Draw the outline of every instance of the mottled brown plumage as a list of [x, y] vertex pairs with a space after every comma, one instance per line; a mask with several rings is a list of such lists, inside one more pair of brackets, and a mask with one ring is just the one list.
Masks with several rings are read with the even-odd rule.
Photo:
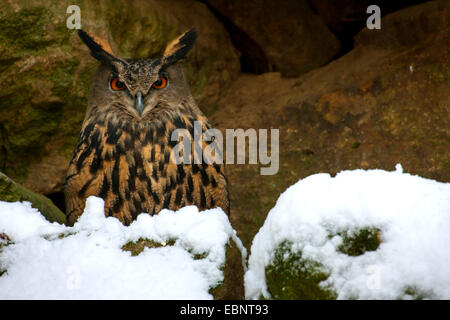
[[[199, 109], [191, 95], [181, 68], [176, 62], [185, 56], [195, 41], [196, 33], [192, 29], [171, 43], [166, 49], [163, 57], [158, 59], [124, 60], [117, 58], [95, 38], [81, 31], [80, 36], [89, 47], [93, 56], [103, 62], [93, 79], [87, 112], [78, 141], [68, 171], [65, 184], [66, 212], [68, 224], [72, 225], [83, 212], [85, 201], [91, 194], [105, 199], [105, 215], [115, 217], [127, 225], [141, 213], [157, 214], [164, 208], [175, 210], [187, 205], [196, 205], [202, 210], [209, 208], [220, 207], [228, 214], [229, 208], [227, 186], [223, 165], [217, 164], [176, 164], [171, 159], [171, 150], [178, 143], [170, 140], [173, 129], [186, 128], [193, 137], [194, 121], [200, 121], [203, 132], [211, 127], [206, 118]], [[117, 92], [111, 89], [111, 80], [114, 76], [127, 87], [121, 91]], [[167, 79], [167, 86], [161, 89], [155, 89], [154, 83], [159, 83], [162, 76]], [[138, 107], [138, 97], [142, 94], [142, 108]]]

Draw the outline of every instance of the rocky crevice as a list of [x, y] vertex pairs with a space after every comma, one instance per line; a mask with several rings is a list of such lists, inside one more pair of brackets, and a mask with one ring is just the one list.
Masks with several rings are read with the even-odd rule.
[[260, 74], [272, 71], [279, 71], [277, 70], [271, 70], [268, 60], [262, 48], [245, 32], [213, 6], [212, 4], [205, 0], [198, 0], [206, 5], [208, 8], [222, 24], [227, 31], [234, 47], [240, 52], [240, 60], [241, 72], [246, 73]]
[[[340, 49], [329, 59], [328, 63], [336, 60], [354, 49], [354, 37], [365, 28], [367, 19], [370, 15], [366, 13], [367, 8], [374, 3], [368, 0], [359, 1], [355, 0], [342, 0], [338, 1], [322, 0], [307, 0], [306, 2], [312, 13], [318, 16], [325, 24], [329, 30], [340, 41]], [[281, 72], [275, 63], [271, 65], [263, 48], [257, 43], [256, 39], [241, 28], [231, 19], [224, 14], [230, 11], [222, 1], [214, 0], [196, 0], [205, 4], [227, 31], [234, 46], [240, 53], [241, 72], [246, 73], [260, 74], [268, 72]], [[398, 1], [379, 1], [375, 3], [381, 7], [381, 17], [414, 5], [430, 1], [431, 0], [402, 0]], [[264, 6], [264, 3], [258, 3], [254, 6]]]

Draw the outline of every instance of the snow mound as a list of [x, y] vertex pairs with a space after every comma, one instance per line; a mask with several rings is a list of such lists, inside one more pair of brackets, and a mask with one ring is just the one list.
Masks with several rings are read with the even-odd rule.
[[[299, 288], [312, 288], [311, 283], [304, 283], [296, 287], [292, 285], [295, 274], [300, 275], [298, 279], [318, 280], [315, 292], [323, 290], [328, 298], [347, 299], [410, 299], [415, 298], [450, 299], [450, 183], [443, 183], [403, 173], [401, 166], [397, 164], [396, 171], [370, 170], [343, 171], [333, 178], [328, 174], [316, 174], [303, 179], [287, 189], [279, 198], [275, 206], [269, 213], [263, 226], [253, 240], [245, 282], [246, 295], [247, 299], [275, 298], [266, 277], [276, 274], [278, 278], [270, 279], [275, 286], [283, 284], [277, 297], [289, 298], [287, 294], [291, 289], [295, 296], [313, 297], [307, 293], [293, 292]], [[366, 243], [352, 249], [357, 240], [365, 237]], [[289, 279], [281, 279], [286, 273]]]
[[[114, 218], [104, 216], [103, 199], [91, 197], [87, 199], [85, 212], [73, 227], [47, 222], [42, 215], [27, 202], [0, 202], [0, 234], [5, 233], [11, 240], [0, 239], [0, 275], [0, 299], [210, 299], [214, 297], [207, 291], [224, 281], [222, 269], [226, 256], [226, 245], [231, 237], [245, 256], [245, 250], [231, 226], [225, 213], [220, 209], [214, 209], [201, 212], [194, 206], [185, 207], [176, 212], [165, 210], [154, 216], [142, 214], [127, 228]], [[159, 245], [150, 248], [146, 247], [140, 254], [134, 256], [128, 251], [123, 250], [123, 246], [141, 239], [145, 239]]]

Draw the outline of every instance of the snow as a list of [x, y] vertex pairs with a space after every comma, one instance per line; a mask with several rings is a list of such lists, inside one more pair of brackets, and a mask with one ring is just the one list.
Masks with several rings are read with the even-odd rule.
[[[430, 299], [450, 299], [450, 183], [443, 183], [404, 173], [401, 165], [396, 165], [396, 171], [370, 170], [343, 171], [334, 177], [323, 173], [310, 176], [289, 187], [279, 198], [275, 206], [269, 213], [263, 226], [253, 240], [248, 269], [245, 275], [246, 299], [257, 299], [262, 295], [266, 298], [271, 298], [265, 279], [265, 267], [270, 264], [275, 249], [285, 241], [292, 243], [292, 251], [302, 250], [302, 257], [320, 262], [331, 274], [322, 285], [330, 286], [337, 294], [337, 299], [409, 299], [413, 297], [404, 292], [408, 288], [414, 288]], [[338, 247], [342, 244], [342, 237], [335, 234], [339, 231], [348, 231], [371, 227], [380, 229], [381, 243], [375, 251], [368, 251], [358, 256], [349, 256], [339, 251]], [[335, 236], [329, 237], [330, 231]]]
[[[292, 244], [292, 252], [301, 251], [302, 257], [319, 262], [330, 274], [322, 284], [331, 288], [339, 299], [403, 299], [414, 298], [405, 290], [412, 287], [427, 298], [450, 299], [450, 183], [444, 183], [404, 173], [398, 164], [395, 171], [371, 170], [344, 171], [333, 177], [324, 173], [313, 175], [299, 181], [281, 194], [275, 206], [269, 213], [263, 226], [253, 240], [245, 281], [246, 299], [271, 298], [265, 279], [265, 269], [271, 262], [275, 249], [287, 241]], [[5, 233], [11, 240], [0, 239], [0, 271], [7, 270], [0, 278], [0, 299], [213, 299], [208, 291], [223, 280], [222, 267], [225, 261], [225, 247], [230, 238], [239, 246], [245, 260], [245, 251], [225, 213], [218, 208], [201, 212], [194, 206], [185, 207], [176, 212], [165, 210], [154, 216], [142, 214], [129, 226], [123, 226], [117, 219], [104, 216], [103, 199], [91, 197], [87, 200], [85, 212], [73, 227], [48, 222], [29, 202], [0, 202], [0, 234]], [[349, 256], [338, 250], [343, 241], [342, 233], [375, 226], [380, 231], [381, 243], [377, 249], [358, 256]], [[146, 238], [162, 245], [156, 248], [146, 248], [137, 257], [122, 249], [123, 244]]]
[[[225, 262], [225, 247], [231, 237], [245, 257], [245, 250], [231, 226], [225, 213], [220, 209], [212, 209], [201, 212], [194, 206], [185, 207], [176, 212], [165, 210], [154, 216], [142, 214], [128, 227], [123, 225], [115, 218], [105, 217], [102, 198], [88, 197], [84, 213], [73, 227], [48, 222], [29, 202], [0, 202], [0, 232], [8, 235], [12, 242], [0, 249], [0, 270], [8, 270], [0, 278], [0, 299], [213, 299], [207, 291], [224, 280], [221, 268]], [[122, 250], [122, 246], [131, 241], [136, 241], [142, 238], [163, 244], [156, 248], [146, 248], [138, 256], [131, 256], [131, 252]], [[175, 245], [166, 245], [170, 240], [175, 240]], [[195, 258], [200, 253], [202, 258]]]

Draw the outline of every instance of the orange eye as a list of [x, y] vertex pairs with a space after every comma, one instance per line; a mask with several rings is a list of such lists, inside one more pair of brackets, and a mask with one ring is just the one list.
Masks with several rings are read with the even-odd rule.
[[116, 77], [113, 77], [111, 81], [111, 86], [112, 90], [116, 91], [120, 91], [125, 89], [125, 84], [122, 82]]
[[167, 83], [167, 78], [163, 76], [161, 76], [160, 79], [153, 83], [152, 87], [157, 89], [161, 89], [165, 87], [166, 87]]

